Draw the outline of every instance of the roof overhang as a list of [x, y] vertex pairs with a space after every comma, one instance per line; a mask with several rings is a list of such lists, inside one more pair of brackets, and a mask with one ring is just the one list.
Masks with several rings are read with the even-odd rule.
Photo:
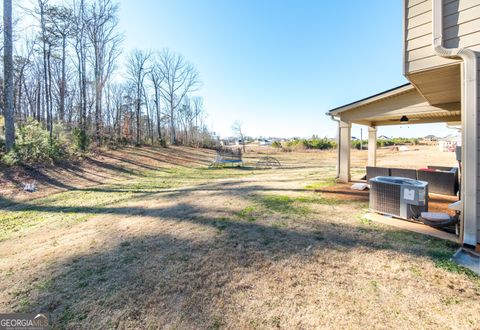
[[393, 96], [395, 96], [406, 91], [416, 88], [410, 83], [406, 83], [406, 84], [396, 87], [362, 99], [333, 109], [328, 112], [327, 115], [337, 115], [342, 112], [346, 111], [362, 106]]
[[[326, 114], [332, 116], [339, 117], [342, 121], [364, 125], [373, 126], [394, 125], [411, 124], [448, 122], [456, 122], [460, 121], [461, 107], [460, 102], [448, 103], [431, 106], [412, 84], [409, 83], [363, 99], [331, 110]], [[407, 116], [408, 122], [399, 121], [403, 116]]]

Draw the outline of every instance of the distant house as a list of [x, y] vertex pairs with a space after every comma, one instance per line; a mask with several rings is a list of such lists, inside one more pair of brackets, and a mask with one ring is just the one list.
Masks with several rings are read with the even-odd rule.
[[353, 136], [351, 138], [352, 141], [356, 141], [359, 140], [357, 137]]
[[381, 135], [377, 138], [380, 140], [389, 140], [390, 138], [384, 135]]
[[259, 146], [268, 146], [272, 144], [272, 141], [268, 139], [266, 139], [260, 138], [259, 140], [258, 138], [258, 142], [257, 140]]
[[424, 137], [423, 140], [426, 141], [438, 141], [438, 138], [434, 135], [428, 135]]
[[460, 145], [461, 143], [461, 136], [459, 135], [454, 135], [452, 134], [438, 140], [439, 146], [439, 150], [443, 152], [446, 152], [451, 151], [451, 152], [455, 151], [456, 146]]

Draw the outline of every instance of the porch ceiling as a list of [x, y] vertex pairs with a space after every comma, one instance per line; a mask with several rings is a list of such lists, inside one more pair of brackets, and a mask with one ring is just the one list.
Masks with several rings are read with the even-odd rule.
[[[438, 104], [434, 106], [430, 105], [420, 93], [410, 83], [353, 103], [331, 110], [328, 114], [340, 117], [341, 121], [371, 126], [395, 125], [446, 122], [460, 122], [461, 110], [460, 102]], [[400, 122], [401, 116], [408, 116], [409, 122]]]
[[460, 64], [454, 64], [443, 67], [425, 71], [409, 74], [408, 78], [417, 88], [421, 92], [423, 96], [430, 104], [435, 105], [456, 102], [460, 102], [461, 96], [461, 81]]

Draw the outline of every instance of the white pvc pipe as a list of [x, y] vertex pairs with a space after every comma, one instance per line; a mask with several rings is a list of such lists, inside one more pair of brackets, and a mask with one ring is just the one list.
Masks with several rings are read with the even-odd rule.
[[443, 0], [433, 0], [433, 46], [437, 55], [446, 58], [459, 59], [463, 59], [463, 77], [464, 81], [462, 101], [463, 104], [462, 109], [462, 162], [464, 168], [462, 178], [463, 220], [464, 228], [463, 243], [474, 246], [477, 244], [477, 168], [478, 164], [477, 135], [477, 127], [478, 123], [477, 114], [478, 109], [477, 98], [477, 57], [475, 52], [469, 49], [459, 48], [445, 48], [443, 45]]

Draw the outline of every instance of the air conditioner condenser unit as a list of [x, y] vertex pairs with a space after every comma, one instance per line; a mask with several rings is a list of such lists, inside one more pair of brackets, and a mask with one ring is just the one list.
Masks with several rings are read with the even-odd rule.
[[388, 215], [405, 219], [412, 219], [419, 218], [422, 212], [428, 212], [428, 183], [424, 181], [415, 180], [407, 178], [397, 177], [389, 177], [379, 176], [370, 180], [370, 199], [369, 206], [372, 211]]

